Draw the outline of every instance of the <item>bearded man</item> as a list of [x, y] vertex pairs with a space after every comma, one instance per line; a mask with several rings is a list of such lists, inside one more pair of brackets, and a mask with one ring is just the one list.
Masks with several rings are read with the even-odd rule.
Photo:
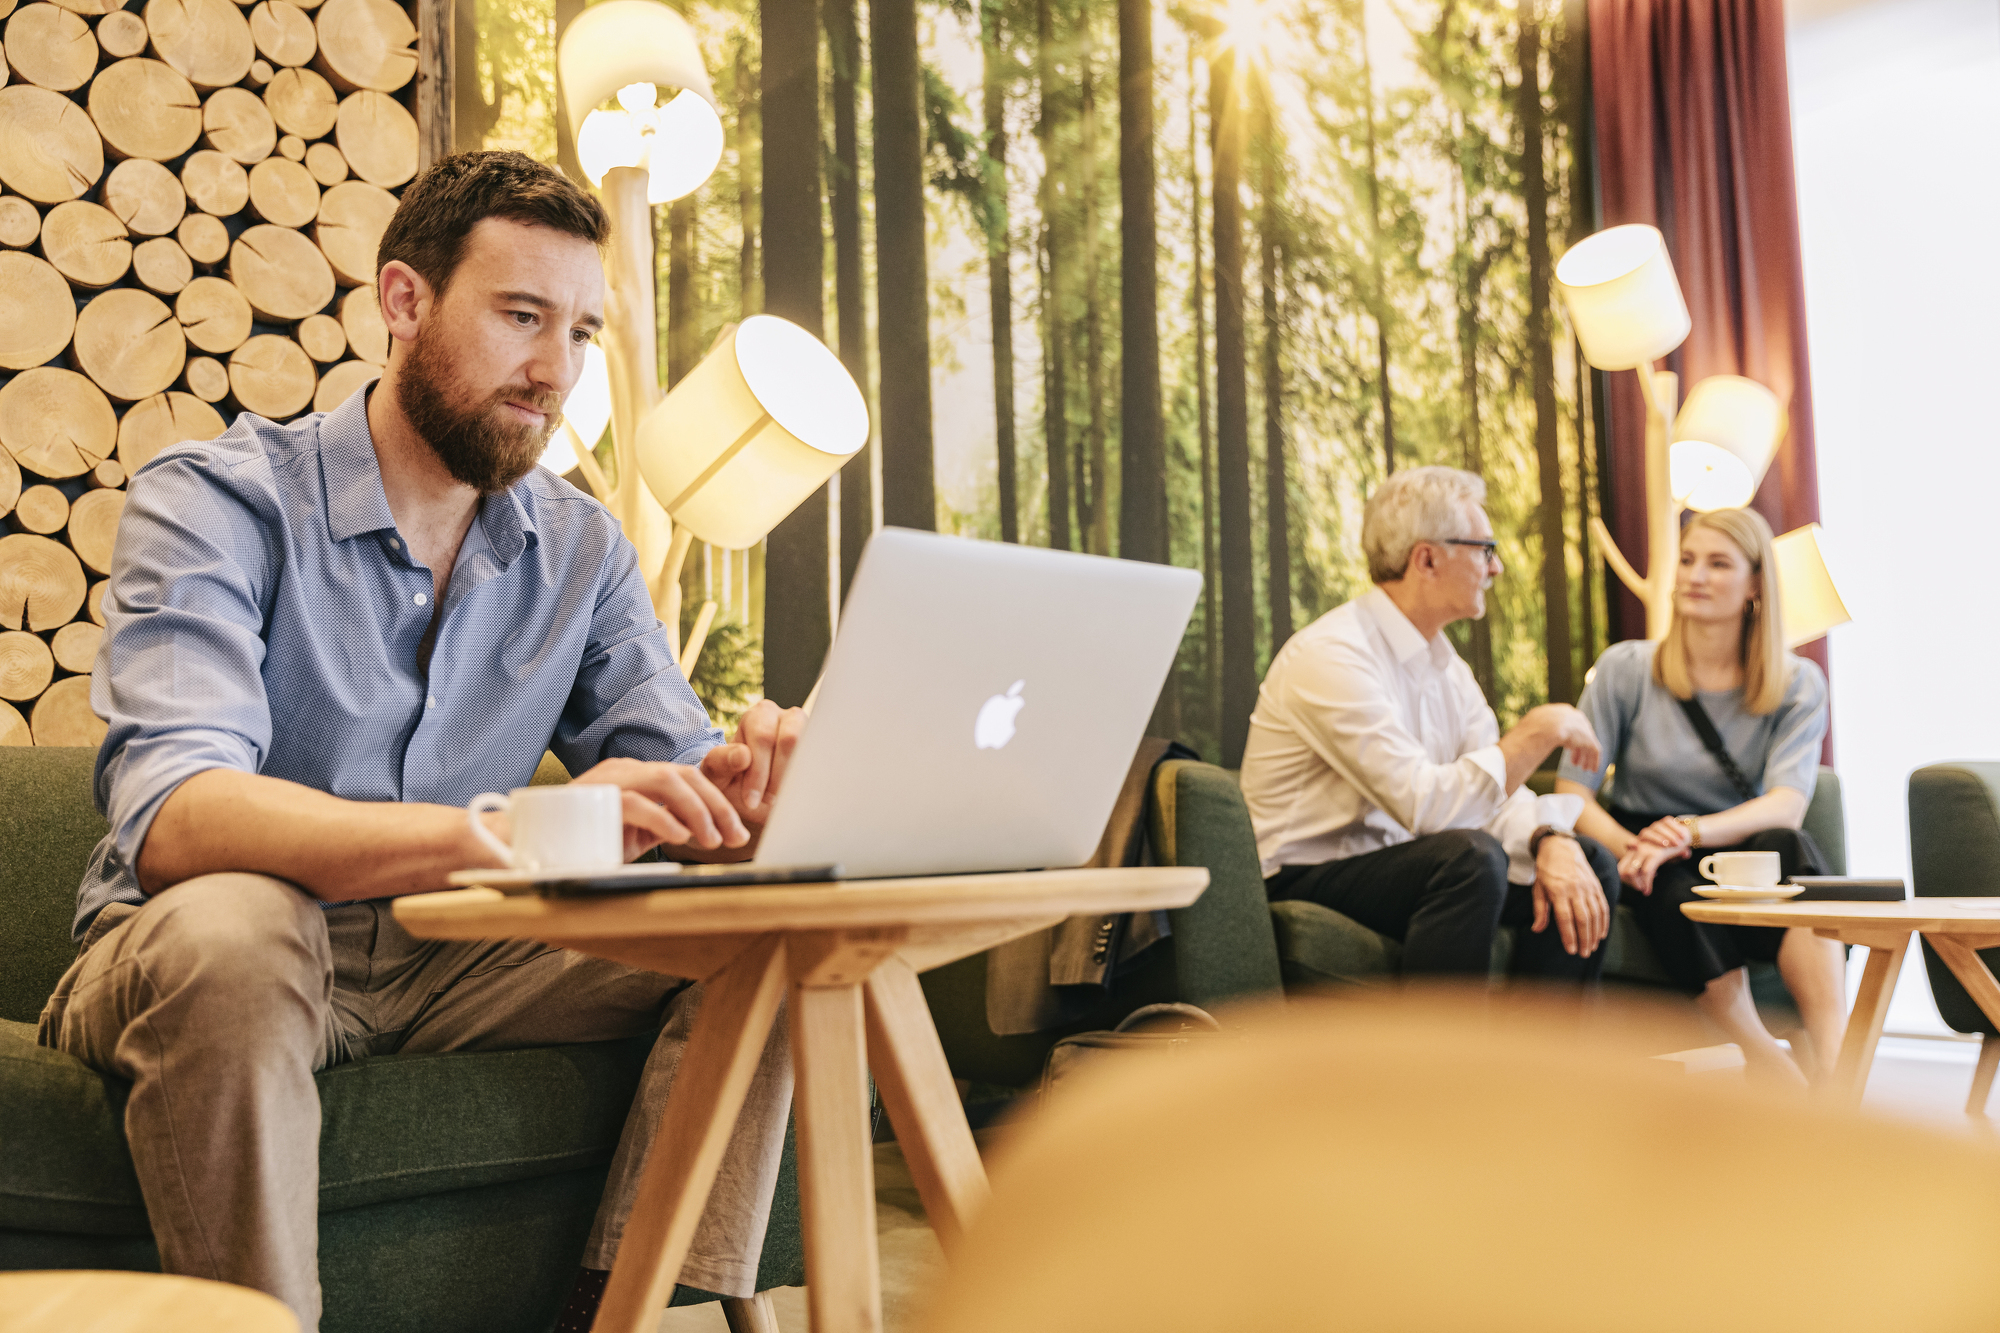
[[[664, 842], [675, 860], [747, 858], [803, 720], [761, 703], [725, 745], [675, 663], [629, 543], [605, 508], [536, 465], [602, 320], [607, 214], [587, 192], [518, 152], [447, 157], [410, 184], [378, 252], [378, 300], [394, 344], [383, 377], [336, 409], [280, 426], [245, 412], [220, 438], [172, 447], [133, 476], [104, 605], [108, 622], [91, 701], [110, 726], [97, 764], [96, 798], [111, 824], [83, 880], [74, 928], [82, 950], [43, 1013], [40, 1040], [131, 1082], [127, 1135], [165, 1270], [269, 1291], [317, 1327], [317, 1069], [364, 1055], [601, 1041], [663, 1028], [626, 1125], [568, 1317], [589, 1326], [698, 1000], [698, 986], [537, 944], [417, 941], [395, 922], [389, 899], [445, 887], [448, 871], [492, 864], [463, 812], [474, 794], [527, 784], [546, 749], [582, 781], [622, 788], [627, 858]], [[790, 1064], [778, 1022], [680, 1281], [726, 1295], [751, 1295], [790, 1101]]]

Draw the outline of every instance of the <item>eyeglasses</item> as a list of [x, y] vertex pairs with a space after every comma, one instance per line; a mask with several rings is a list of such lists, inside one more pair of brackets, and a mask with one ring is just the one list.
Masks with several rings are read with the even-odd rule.
[[1483, 561], [1489, 562], [1497, 558], [1498, 545], [1496, 541], [1488, 540], [1456, 539], [1435, 539], [1441, 544], [1451, 545], [1477, 549], [1481, 552]]

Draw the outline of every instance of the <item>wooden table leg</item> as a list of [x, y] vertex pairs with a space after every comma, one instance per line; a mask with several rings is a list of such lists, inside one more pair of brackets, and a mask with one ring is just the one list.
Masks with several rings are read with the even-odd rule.
[[1902, 960], [1910, 942], [1907, 933], [1891, 941], [1871, 940], [1863, 977], [1843, 1040], [1829, 1094], [1848, 1107], [1860, 1105]]
[[[2000, 1025], [2000, 985], [1976, 950], [1950, 937], [1934, 934], [1926, 937], [1937, 952], [1989, 1020]], [[2000, 1061], [2000, 1039], [1989, 1036], [1983, 1040], [1972, 1091], [1967, 1106], [1968, 1114], [1983, 1115], [1994, 1079], [1996, 1063]]]
[[801, 1225], [806, 1260], [808, 1309], [812, 1333], [881, 1333], [882, 1318], [861, 984], [851, 982], [833, 986], [792, 985], [789, 1003], [794, 1067]]
[[775, 933], [754, 944], [708, 982], [689, 1042], [672, 1085], [596, 1321], [593, 1333], [640, 1333], [656, 1326], [671, 1294], [784, 995], [785, 981], [783, 937]]
[[899, 957], [881, 963], [866, 982], [868, 1041], [871, 1068], [931, 1225], [949, 1255], [987, 1196], [987, 1180], [916, 972]]

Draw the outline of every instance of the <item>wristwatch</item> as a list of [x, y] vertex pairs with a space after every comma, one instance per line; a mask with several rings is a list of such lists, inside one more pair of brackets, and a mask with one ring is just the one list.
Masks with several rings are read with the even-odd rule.
[[1682, 823], [1688, 830], [1691, 840], [1690, 847], [1698, 850], [1702, 845], [1698, 816], [1694, 815], [1681, 815], [1673, 817], [1676, 821]]
[[1567, 839], [1574, 842], [1579, 840], [1573, 830], [1549, 824], [1544, 824], [1536, 828], [1530, 836], [1528, 848], [1531, 859], [1538, 856], [1540, 846], [1547, 838], [1552, 836]]

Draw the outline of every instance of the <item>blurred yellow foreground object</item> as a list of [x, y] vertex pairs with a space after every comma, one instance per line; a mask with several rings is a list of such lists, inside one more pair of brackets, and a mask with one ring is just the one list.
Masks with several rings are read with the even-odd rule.
[[1702, 1333], [1910, 1329], [1933, 1333], [2000, 1328], [2000, 1154], [1977, 1143], [1717, 1077], [1689, 1077], [1643, 1056], [1694, 1044], [1643, 1011], [1407, 992], [1383, 1001], [1298, 1002], [1164, 1059], [1099, 1062], [1013, 1131], [992, 1161], [992, 1192], [920, 1326], [929, 1333], [1166, 1333], [1171, 1330], [1341, 1330], [1345, 1333]]

